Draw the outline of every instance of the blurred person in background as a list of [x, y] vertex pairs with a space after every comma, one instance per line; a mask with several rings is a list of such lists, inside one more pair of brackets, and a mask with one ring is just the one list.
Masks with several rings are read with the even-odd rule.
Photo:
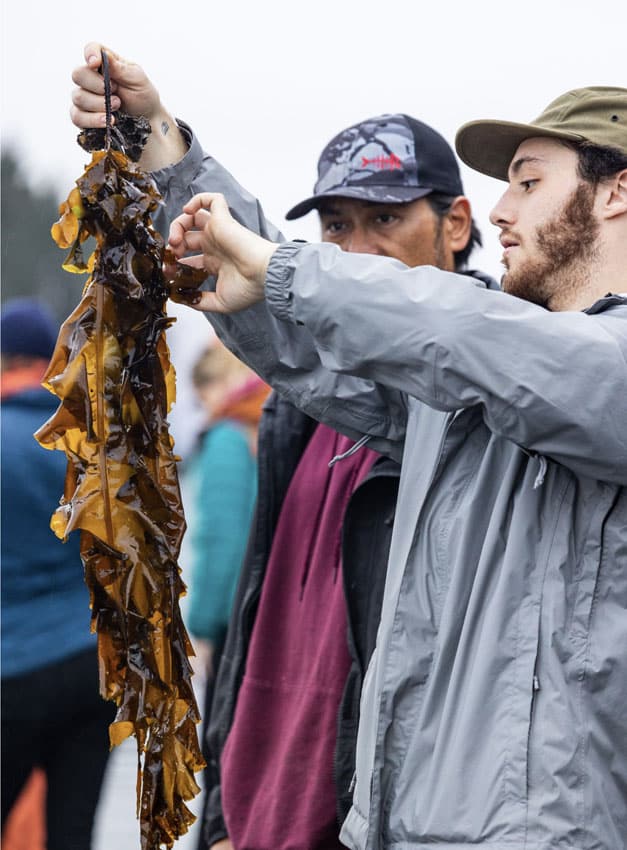
[[46, 826], [48, 850], [84, 850], [90, 846], [93, 821], [108, 755], [108, 724], [113, 720], [114, 706], [99, 697], [96, 639], [90, 632], [89, 599], [79, 552], [79, 535], [72, 535], [64, 545], [50, 530], [50, 518], [63, 492], [66, 464], [63, 454], [41, 448], [32, 435], [54, 411], [59, 402], [40, 384], [55, 344], [58, 329], [46, 306], [34, 299], [17, 299], [6, 304], [0, 318], [1, 350], [1, 513], [2, 715], [2, 826], [34, 768], [42, 768], [46, 777]]
[[257, 432], [263, 404], [271, 389], [217, 340], [199, 358], [192, 369], [192, 383], [205, 413], [207, 426], [199, 436], [196, 449], [187, 461], [185, 475], [191, 488], [191, 507], [188, 519], [192, 561], [187, 624], [193, 639], [200, 672], [215, 674], [224, 640], [243, 556], [245, 552], [257, 491]]
[[184, 475], [190, 496], [190, 507], [187, 513], [189, 529], [191, 565], [186, 623], [191, 634], [196, 655], [195, 669], [206, 682], [203, 712], [204, 726], [206, 727], [212, 700], [216, 673], [219, 665], [236, 587], [248, 539], [257, 493], [257, 432], [263, 404], [270, 391], [269, 387], [217, 340], [202, 353], [192, 369], [192, 384], [205, 413], [207, 427], [200, 435], [196, 449], [186, 462]]

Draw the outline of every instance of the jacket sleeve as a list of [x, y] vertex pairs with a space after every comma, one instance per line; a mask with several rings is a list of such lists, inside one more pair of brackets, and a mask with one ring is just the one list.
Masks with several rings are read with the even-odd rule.
[[164, 204], [153, 217], [154, 226], [167, 238], [170, 222], [181, 213], [183, 205], [198, 192], [218, 192], [224, 194], [229, 204], [231, 214], [241, 223], [249, 229], [274, 242], [282, 242], [284, 238], [278, 229], [266, 219], [259, 201], [239, 184], [231, 174], [212, 157], [203, 151], [199, 142], [190, 129], [183, 121], [176, 121], [189, 146], [188, 151], [181, 161], [151, 173], [155, 180], [164, 199]]
[[[428, 267], [409, 268], [388, 258], [345, 254], [334, 245], [288, 245], [280, 246], [271, 260], [266, 281], [266, 301], [281, 325], [288, 322], [309, 332], [323, 367], [331, 373], [354, 375], [405, 393], [440, 411], [452, 411], [480, 404], [488, 428], [527, 450], [553, 459], [578, 474], [613, 483], [627, 484], [627, 297], [608, 296], [586, 312], [552, 312], [518, 298], [470, 285], [465, 277]], [[288, 334], [277, 343], [284, 359], [292, 357]]]
[[[323, 367], [311, 335], [305, 328], [276, 320], [264, 303], [233, 317], [206, 314], [223, 342], [286, 398], [314, 418], [357, 440], [368, 434], [370, 448], [401, 460], [407, 413], [405, 401], [401, 393], [375, 384], [369, 380], [335, 373]], [[169, 224], [181, 211], [183, 205], [195, 194], [202, 191], [220, 192], [224, 194], [234, 217], [247, 228], [275, 242], [284, 242], [283, 237], [276, 227], [266, 220], [259, 202], [251, 195], [215, 160], [205, 153], [187, 125], [179, 121], [179, 126], [189, 142], [188, 152], [180, 162], [153, 173], [165, 202], [154, 219], [155, 226], [166, 235]]]

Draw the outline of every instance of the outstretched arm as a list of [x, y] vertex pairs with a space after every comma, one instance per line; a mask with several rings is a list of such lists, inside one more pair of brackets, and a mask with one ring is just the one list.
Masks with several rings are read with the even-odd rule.
[[150, 123], [151, 129], [139, 163], [142, 170], [151, 171], [166, 203], [154, 213], [153, 224], [165, 235], [173, 217], [179, 214], [183, 205], [196, 193], [207, 190], [224, 193], [235, 218], [251, 230], [277, 241], [282, 241], [283, 237], [275, 226], [267, 220], [258, 201], [249, 193], [215, 160], [204, 152], [188, 126], [175, 119], [162, 103], [158, 91], [140, 65], [123, 58], [112, 50], [96, 42], [89, 42], [84, 49], [85, 63], [74, 70], [72, 78], [77, 87], [73, 92], [70, 113], [73, 123], [80, 129], [104, 128], [106, 124], [104, 82], [101, 70], [103, 49], [109, 60], [113, 110], [121, 110], [132, 116], [144, 116]]
[[[283, 362], [281, 348], [262, 341], [274, 338], [273, 328], [276, 323], [263, 302], [263, 271], [259, 278], [261, 286], [249, 292], [258, 302], [258, 311], [249, 317], [249, 323], [212, 320], [226, 344], [254, 369], [276, 385], [298, 406], [355, 440], [369, 433], [373, 448], [398, 458], [402, 447], [406, 414], [403, 400], [377, 388], [371, 382], [340, 378], [323, 370], [308, 334], [288, 325], [284, 325], [294, 356], [292, 363]], [[178, 125], [162, 105], [158, 93], [141, 67], [123, 59], [107, 48], [114, 99], [112, 105], [134, 115], [142, 114], [150, 120], [153, 131], [140, 163], [143, 168], [152, 170], [166, 202], [156, 213], [154, 225], [165, 234], [170, 222], [194, 194], [209, 189], [224, 192], [229, 206], [224, 205], [227, 226], [231, 221], [239, 236], [254, 237], [259, 232], [273, 241], [261, 239], [256, 244], [262, 255], [263, 269], [269, 256], [283, 238], [279, 232], [265, 217], [258, 201], [241, 187], [219, 163], [203, 152], [198, 142], [184, 125]], [[76, 69], [72, 78], [79, 85], [73, 96], [72, 120], [80, 128], [101, 127], [105, 124], [104, 83], [99, 73], [101, 44], [91, 43], [85, 49], [86, 64]], [[188, 211], [182, 221], [177, 256], [183, 257], [191, 248], [196, 211], [202, 219], [202, 202], [184, 207]], [[171, 238], [172, 245], [176, 245], [176, 228]], [[248, 230], [238, 226], [240, 221]]]
[[285, 368], [294, 360], [294, 332], [310, 340], [322, 370], [338, 376], [338, 393], [348, 375], [373, 382], [380, 392], [407, 394], [438, 410], [451, 411], [479, 405], [490, 430], [530, 451], [540, 453], [585, 476], [627, 485], [627, 297], [609, 296], [587, 312], [552, 312], [513, 296], [472, 287], [466, 278], [429, 267], [409, 268], [388, 258], [345, 254], [332, 245], [276, 246], [242, 230], [228, 215], [228, 210], [220, 197], [198, 196], [174, 223], [170, 237], [181, 257], [186, 250], [204, 252], [186, 260], [217, 275], [216, 293], [204, 293], [198, 307], [220, 312], [257, 309], [265, 289], [266, 307], [278, 321], [259, 349], [274, 347], [275, 355]]

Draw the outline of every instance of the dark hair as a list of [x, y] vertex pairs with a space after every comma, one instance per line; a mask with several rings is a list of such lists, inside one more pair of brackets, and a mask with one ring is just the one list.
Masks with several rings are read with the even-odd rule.
[[578, 171], [581, 178], [596, 187], [600, 183], [627, 168], [627, 154], [615, 146], [602, 146], [588, 141], [574, 142], [564, 140], [564, 144], [574, 150], [578, 156]]
[[[471, 220], [471, 231], [469, 240], [464, 248], [454, 253], [455, 270], [459, 271], [466, 267], [469, 258], [474, 248], [482, 246], [482, 235], [476, 222], [473, 217]], [[425, 197], [432, 209], [439, 219], [443, 219], [449, 212], [456, 196], [446, 195], [442, 193], [433, 192]]]

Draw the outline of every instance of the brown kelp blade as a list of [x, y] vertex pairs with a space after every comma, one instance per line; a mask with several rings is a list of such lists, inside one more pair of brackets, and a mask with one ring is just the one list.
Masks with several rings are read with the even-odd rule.
[[[170, 847], [195, 819], [185, 804], [200, 791], [193, 774], [204, 766], [197, 735], [198, 712], [191, 683], [190, 644], [178, 606], [184, 588], [177, 560], [185, 525], [172, 442], [166, 418], [174, 399], [174, 374], [164, 333], [171, 321], [164, 311], [169, 291], [162, 273], [164, 242], [152, 226], [151, 215], [161, 201], [154, 182], [119, 150], [94, 151], [91, 162], [60, 209], [61, 217], [51, 230], [58, 245], [70, 251], [64, 265], [71, 271], [91, 270], [80, 304], [63, 324], [44, 383], [61, 401], [57, 412], [35, 435], [43, 446], [64, 451], [68, 460], [64, 494], [50, 524], [59, 538], [80, 529], [82, 556], [92, 612], [92, 628], [98, 635], [101, 694], [117, 703], [117, 716], [109, 731], [112, 746], [135, 734], [139, 753], [138, 804], [142, 850]], [[87, 261], [80, 255], [81, 246], [90, 235], [97, 241], [94, 255]]]

